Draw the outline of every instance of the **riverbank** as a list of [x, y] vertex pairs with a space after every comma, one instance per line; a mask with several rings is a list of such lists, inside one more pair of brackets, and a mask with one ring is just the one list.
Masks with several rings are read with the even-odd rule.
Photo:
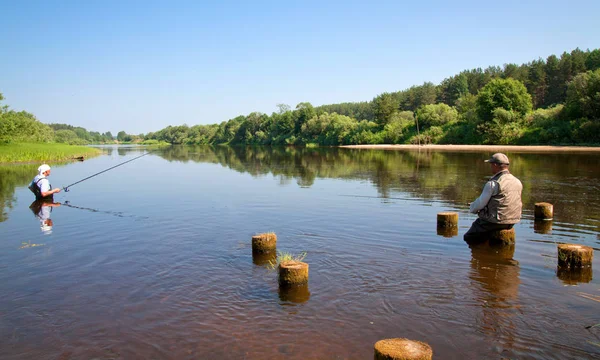
[[82, 157], [90, 157], [98, 155], [102, 153], [101, 149], [90, 148], [92, 147], [70, 145], [53, 143], [17, 143], [15, 144], [0, 145], [0, 164], [40, 162], [46, 162], [67, 161]]
[[482, 151], [499, 152], [600, 152], [600, 147], [566, 146], [532, 146], [510, 145], [431, 145], [391, 145], [381, 144], [379, 145], [346, 145], [340, 146], [341, 148], [364, 149], [397, 150], [425, 150], [446, 151], [459, 152], [457, 151], [478, 152]]

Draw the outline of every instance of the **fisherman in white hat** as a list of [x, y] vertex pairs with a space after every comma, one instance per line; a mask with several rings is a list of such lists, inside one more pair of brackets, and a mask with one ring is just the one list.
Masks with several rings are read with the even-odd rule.
[[490, 164], [491, 168], [491, 173], [494, 174], [485, 185], [479, 198], [470, 204], [470, 212], [478, 215], [478, 217], [464, 236], [465, 240], [480, 236], [492, 231], [510, 229], [521, 220], [522, 205], [521, 196], [523, 186], [519, 180], [509, 172], [509, 158], [504, 154], [500, 153], [496, 153], [489, 159], [484, 161]]
[[43, 200], [47, 199], [51, 201], [53, 194], [58, 193], [62, 190], [57, 188], [52, 189], [50, 184], [48, 178], [51, 172], [50, 166], [46, 164], [42, 164], [38, 169], [38, 175], [34, 177], [33, 181], [30, 183], [29, 188], [35, 195], [37, 200]]

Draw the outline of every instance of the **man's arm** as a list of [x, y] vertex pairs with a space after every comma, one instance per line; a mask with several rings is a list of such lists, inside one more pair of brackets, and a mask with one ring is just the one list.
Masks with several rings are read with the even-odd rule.
[[477, 213], [481, 210], [487, 205], [498, 185], [495, 181], [488, 181], [484, 186], [480, 197], [470, 204], [470, 209], [468, 210], [472, 213]]
[[44, 178], [40, 180], [40, 192], [43, 197], [46, 197], [52, 195], [61, 191], [59, 188], [51, 189], [50, 190], [50, 185], [48, 180]]

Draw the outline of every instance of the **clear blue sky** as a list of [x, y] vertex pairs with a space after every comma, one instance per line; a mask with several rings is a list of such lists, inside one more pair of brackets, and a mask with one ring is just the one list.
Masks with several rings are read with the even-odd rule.
[[121, 130], [134, 134], [160, 130], [168, 125], [217, 123], [255, 111], [272, 113], [279, 102], [291, 105], [306, 101], [316, 105], [344, 102], [366, 101], [383, 92], [400, 90], [428, 81], [436, 83], [465, 69], [526, 62], [579, 47], [584, 50], [600, 47], [600, 1], [410, 1], [223, 1], [219, 2], [97, 1], [0, 1], [0, 89], [12, 109], [29, 111], [44, 123], [60, 122], [115, 134]]

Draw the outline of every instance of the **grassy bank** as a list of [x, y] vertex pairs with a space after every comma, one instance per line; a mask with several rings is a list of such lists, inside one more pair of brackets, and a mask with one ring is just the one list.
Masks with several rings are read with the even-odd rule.
[[0, 145], [0, 164], [5, 163], [47, 162], [64, 161], [70, 160], [74, 158], [83, 156], [86, 157], [95, 156], [101, 153], [101, 150], [83, 146], [76, 146], [63, 144], [49, 143], [17, 143], [15, 144]]

